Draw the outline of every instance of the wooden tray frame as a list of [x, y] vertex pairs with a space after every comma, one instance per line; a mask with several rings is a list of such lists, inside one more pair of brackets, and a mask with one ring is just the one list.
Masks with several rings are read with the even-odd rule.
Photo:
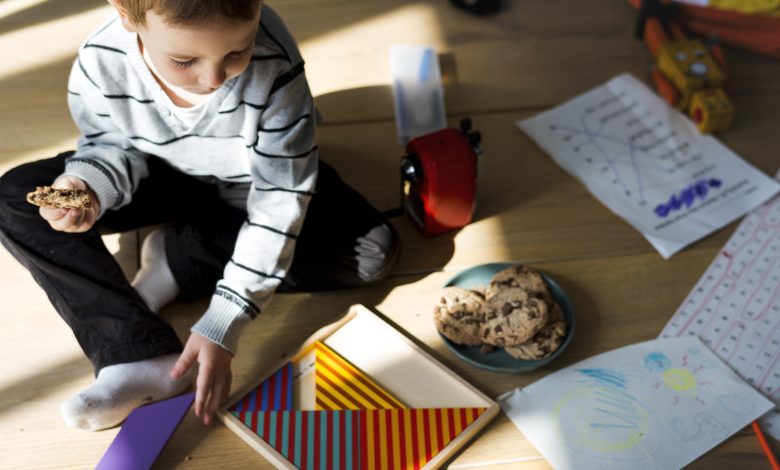
[[[458, 406], [467, 407], [484, 407], [485, 411], [446, 446], [421, 468], [425, 470], [437, 469], [458, 451], [496, 416], [500, 408], [497, 403], [460, 377], [421, 348], [401, 332], [399, 328], [388, 319], [380, 314], [373, 312], [361, 304], [351, 305], [346, 315], [339, 320], [322, 328], [313, 334], [293, 356], [283, 358], [262, 379], [247, 386], [230, 396], [226, 405], [217, 411], [217, 417], [231, 430], [254, 449], [272, 463], [276, 468], [294, 470], [298, 468], [264, 440], [252, 431], [229, 411], [232, 406], [288, 362], [297, 360], [316, 340], [324, 342], [356, 319], [378, 320], [390, 327], [380, 332], [398, 344], [399, 350], [407, 354], [411, 351], [414, 355], [413, 360], [426, 367], [434, 367], [440, 371], [440, 379], [445, 386], [460, 386], [459, 395], [468, 397], [472, 402]], [[429, 375], [422, 377], [416, 377], [403, 374], [406, 378], [430, 385], [436, 378]], [[375, 379], [384, 387], [391, 385]], [[349, 361], [354, 363], [351, 357], [343, 356]], [[441, 395], [436, 393], [434, 399], [439, 399]], [[434, 407], [425, 405], [416, 407]], [[451, 407], [447, 405], [437, 407]]]

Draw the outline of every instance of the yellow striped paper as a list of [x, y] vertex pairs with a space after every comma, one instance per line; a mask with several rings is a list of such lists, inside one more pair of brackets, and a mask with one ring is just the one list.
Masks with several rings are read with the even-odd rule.
[[316, 373], [315, 382], [316, 410], [337, 410], [348, 409], [352, 410], [395, 409], [401, 409], [406, 408], [404, 404], [393, 396], [362, 372], [356, 368], [322, 342], [315, 342], [314, 347], [316, 358]]
[[403, 409], [366, 411], [365, 434], [366, 457], [362, 468], [366, 470], [416, 470], [422, 468], [479, 417], [486, 408], [422, 409]]

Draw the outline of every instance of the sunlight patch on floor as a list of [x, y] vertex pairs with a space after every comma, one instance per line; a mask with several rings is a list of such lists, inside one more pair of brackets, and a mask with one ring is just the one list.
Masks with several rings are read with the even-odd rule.
[[[478, 262], [504, 261], [511, 258], [511, 247], [507, 246], [505, 233], [507, 229], [499, 216], [492, 216], [487, 218], [473, 222], [461, 229], [454, 238], [455, 250], [454, 255], [447, 264], [443, 267], [443, 271], [458, 272], [472, 266]], [[490, 253], [492, 260], [485, 260], [484, 254], [473, 256], [473, 246], [490, 244]]]
[[6, 154], [0, 153], [0, 174], [1, 174], [24, 163], [44, 158], [48, 158], [68, 150], [75, 150], [79, 136], [75, 131], [72, 136], [50, 145], [36, 148], [28, 151], [20, 152], [9, 152]]
[[[390, 83], [389, 68], [389, 49], [392, 44], [412, 44], [431, 45], [441, 48], [445, 45], [437, 14], [437, 8], [432, 5], [408, 5], [382, 14], [300, 43], [300, 48], [307, 64], [307, 73], [314, 96], [336, 91], [375, 85], [386, 85]], [[358, 63], [362, 66], [357, 69], [338, 66], [339, 63], [348, 64]]]
[[34, 7], [50, 0], [4, 0], [0, 5], [0, 20], [11, 16], [19, 12]]
[[[15, 76], [22, 75], [35, 69], [66, 60], [70, 57], [74, 57], [79, 46], [91, 31], [109, 15], [111, 6], [106, 6], [54, 20], [33, 25], [0, 35], [0, 49], [3, 53], [3, 59], [0, 63], [0, 80]], [[44, 41], [39, 39], [43, 37], [53, 39]]]

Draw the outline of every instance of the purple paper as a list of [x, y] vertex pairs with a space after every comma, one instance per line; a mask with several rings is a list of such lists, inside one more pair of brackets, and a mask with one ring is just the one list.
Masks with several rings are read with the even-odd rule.
[[135, 409], [128, 417], [117, 435], [98, 464], [95, 470], [144, 470], [150, 468], [181, 422], [194, 401], [195, 393], [193, 392], [151, 404]]

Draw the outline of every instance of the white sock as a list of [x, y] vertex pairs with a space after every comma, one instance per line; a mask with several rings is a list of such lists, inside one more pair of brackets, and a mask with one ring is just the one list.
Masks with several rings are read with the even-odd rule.
[[190, 386], [196, 368], [192, 368], [188, 374], [175, 381], [170, 376], [170, 371], [180, 354], [172, 354], [156, 358], [104, 367], [99, 373], [95, 383], [90, 387], [62, 404], [60, 409], [67, 427], [93, 431], [113, 427], [123, 422], [133, 409], [146, 404], [175, 396]]
[[135, 288], [151, 310], [157, 312], [163, 307], [176, 298], [181, 291], [168, 264], [165, 249], [165, 232], [160, 228], [150, 233], [143, 242], [141, 250], [141, 267], [131, 284]]

